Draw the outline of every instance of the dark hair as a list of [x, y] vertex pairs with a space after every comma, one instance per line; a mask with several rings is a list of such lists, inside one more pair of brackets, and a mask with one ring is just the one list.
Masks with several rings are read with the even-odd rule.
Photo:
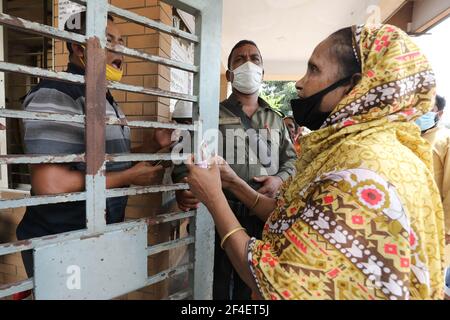
[[446, 100], [443, 96], [437, 95], [436, 96], [435, 104], [438, 110], [439, 111], [443, 111], [446, 105]]
[[262, 61], [262, 56], [258, 47], [255, 42], [254, 42], [250, 40], [241, 40], [233, 47], [228, 57], [228, 61], [227, 68], [230, 69], [231, 67], [231, 62], [232, 56], [234, 51], [239, 48], [244, 46], [245, 45], [250, 45], [255, 46], [260, 54]]
[[[69, 17], [64, 26], [64, 30], [66, 31], [73, 32], [73, 33], [85, 35], [86, 31], [86, 11], [81, 11], [83, 12], [76, 13]], [[74, 54], [71, 46], [72, 42], [66, 42], [66, 45], [70, 55]], [[72, 22], [76, 20], [78, 18], [80, 22], [78, 26], [73, 26], [69, 25], [69, 22]], [[108, 13], [107, 19], [110, 21], [114, 22], [114, 17], [109, 14]]]
[[339, 63], [339, 73], [341, 78], [351, 76], [356, 73], [361, 73], [361, 63], [357, 59], [356, 54], [356, 49], [353, 42], [353, 32], [351, 27], [347, 27], [337, 31], [330, 35], [332, 41], [332, 45], [330, 49], [331, 56]]

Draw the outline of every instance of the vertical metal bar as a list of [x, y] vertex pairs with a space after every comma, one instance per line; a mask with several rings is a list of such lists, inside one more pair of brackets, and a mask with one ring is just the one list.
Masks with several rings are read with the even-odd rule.
[[[5, 78], [5, 73], [1, 71], [0, 76], [0, 108], [6, 108], [5, 89], [6, 91]], [[8, 176], [7, 165], [0, 165], [0, 188], [8, 188]], [[7, 155], [7, 145], [6, 130], [0, 130], [0, 155]], [[4, 30], [3, 26], [0, 26], [0, 61], [4, 61]], [[0, 129], [2, 126], [6, 126], [6, 119], [2, 118], [0, 120]], [[3, 1], [0, 1], [0, 12], [3, 12]]]
[[[52, 38], [52, 63], [51, 70], [55, 71], [55, 59], [56, 55], [55, 50], [55, 40], [56, 39]], [[51, 26], [56, 27], [57, 25], [58, 29], [60, 26], [55, 24], [55, 20], [56, 16], [55, 11], [55, 0], [52, 0], [52, 21]]]
[[[219, 120], [219, 108], [212, 108], [210, 107], [219, 104], [220, 81], [220, 71], [222, 12], [222, 0], [213, 0], [208, 2], [196, 16], [196, 33], [200, 39], [200, 43], [196, 45], [195, 52], [195, 65], [200, 66], [200, 73], [194, 76], [194, 92], [198, 93], [199, 100], [198, 105], [199, 109], [199, 113], [195, 120], [199, 121], [200, 126], [195, 139], [196, 151], [197, 156], [199, 156], [199, 145], [208, 130], [209, 130], [208, 138], [211, 138], [211, 129], [216, 129], [213, 134], [216, 138], [213, 143], [217, 145], [217, 132]], [[191, 253], [191, 261], [194, 261], [194, 270], [190, 277], [193, 290], [193, 295], [194, 299], [212, 299], [212, 289], [214, 258], [215, 229], [213, 221], [205, 206], [202, 205], [198, 210], [194, 223], [191, 223], [192, 228], [191, 233], [196, 239], [194, 249]], [[208, 146], [212, 142], [208, 139]]]
[[[42, 67], [45, 69], [49, 68], [48, 67], [48, 40], [44, 35], [43, 37], [43, 56], [42, 54], [43, 60]], [[47, 0], [44, 0], [43, 3], [43, 24], [48, 25], [47, 13], [48, 11], [48, 4]]]
[[89, 231], [96, 232], [104, 230], [106, 223], [105, 215], [106, 213], [106, 191], [105, 168], [105, 128], [106, 100], [106, 38], [107, 12], [108, 4], [107, 0], [91, 0], [87, 2], [86, 31], [87, 42], [86, 81], [86, 130], [85, 134], [86, 148], [86, 193], [87, 191], [86, 203], [87, 227]]

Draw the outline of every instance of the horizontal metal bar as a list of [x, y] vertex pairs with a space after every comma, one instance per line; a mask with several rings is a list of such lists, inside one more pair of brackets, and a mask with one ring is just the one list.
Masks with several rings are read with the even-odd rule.
[[148, 256], [156, 254], [165, 251], [184, 246], [189, 245], [195, 242], [195, 238], [193, 236], [189, 236], [184, 238], [183, 238], [151, 246], [147, 248], [147, 252]]
[[41, 78], [51, 79], [64, 81], [73, 83], [84, 84], [84, 76], [78, 75], [73, 74], [65, 72], [57, 72], [51, 71], [36, 67], [31, 67], [12, 63], [0, 61], [0, 71], [7, 72], [14, 72]]
[[[85, 119], [85, 115], [73, 115], [56, 113], [38, 112], [32, 112], [21, 110], [15, 110], [0, 108], [0, 117], [7, 118], [25, 119], [34, 120], [39, 120], [54, 121], [76, 123], [84, 124]], [[106, 117], [106, 125], [115, 125], [128, 126], [132, 128], [158, 128], [177, 129], [187, 131], [195, 131], [195, 125], [180, 124], [151, 121], [128, 121], [125, 119], [121, 119], [114, 117]]]
[[43, 35], [50, 38], [54, 38], [67, 41], [81, 44], [86, 42], [85, 36], [78, 34], [58, 29], [51, 26], [46, 25], [35, 22], [29, 21], [21, 18], [8, 15], [4, 13], [0, 13], [0, 25], [2, 25], [16, 29], [29, 32], [35, 34]]
[[[51, 163], [62, 163], [85, 162], [85, 154], [49, 155], [40, 155], [29, 154], [25, 155], [0, 155], [0, 164], [28, 164]], [[132, 154], [107, 154], [104, 159], [108, 162], [123, 162], [130, 161], [134, 162], [141, 161], [185, 161], [189, 156], [185, 156], [167, 153], [144, 154], [138, 153], [134, 153]]]
[[49, 204], [70, 202], [86, 200], [86, 192], [77, 192], [75, 193], [67, 193], [55, 195], [37, 196], [32, 196], [15, 199], [0, 200], [0, 209], [17, 208], [29, 206], [33, 206], [45, 204]]
[[189, 211], [185, 212], [177, 212], [162, 214], [156, 216], [151, 218], [145, 218], [145, 220], [148, 226], [151, 226], [169, 222], [174, 221], [175, 221], [187, 218], [194, 217], [196, 213], [195, 211]]
[[85, 116], [83, 115], [74, 115], [54, 113], [40, 112], [31, 112], [22, 110], [0, 109], [0, 117], [7, 118], [25, 119], [34, 120], [58, 121], [63, 122], [77, 123], [84, 124], [84, 120]]
[[195, 125], [180, 124], [174, 123], [157, 122], [151, 121], [128, 121], [124, 119], [119, 119], [111, 117], [111, 118], [107, 119], [106, 125], [125, 125], [130, 127], [141, 128], [156, 128], [177, 129], [187, 131], [195, 131], [196, 129]]
[[136, 187], [122, 188], [110, 189], [106, 190], [106, 195], [108, 198], [126, 196], [130, 196], [143, 194], [163, 192], [181, 190], [185, 190], [189, 188], [189, 184], [178, 183], [180, 184], [165, 185], [161, 185], [145, 187]]
[[186, 160], [189, 156], [173, 155], [169, 153], [142, 154], [136, 153], [131, 154], [106, 154], [106, 161], [111, 162], [123, 162], [130, 161], [134, 162], [141, 161], [182, 161]]
[[84, 162], [85, 158], [84, 154], [55, 155], [38, 155], [29, 154], [25, 155], [0, 155], [0, 164], [27, 164], [50, 163], [65, 163], [80, 162]]
[[130, 85], [117, 82], [110, 81], [107, 88], [111, 89], [124, 91], [143, 94], [144, 94], [180, 100], [192, 102], [198, 102], [198, 97], [196, 96], [163, 90], [156, 88], [146, 88], [139, 86]]
[[[1, 61], [0, 62], [0, 71], [7, 72], [15, 72], [41, 78], [51, 79], [64, 81], [74, 83], [83, 84], [85, 83], [84, 76], [63, 72], [56, 72], [43, 69], [42, 68], [32, 67]], [[147, 88], [119, 83], [120, 82], [109, 82], [108, 88], [112, 89], [125, 91], [169, 98], [193, 102], [198, 102], [198, 97], [193, 95], [184, 94], [163, 90], [156, 88]]]
[[188, 271], [189, 270], [193, 268], [193, 263], [189, 263], [176, 267], [170, 268], [159, 273], [155, 275], [151, 276], [147, 279], [145, 287], [149, 286], [167, 279], [173, 276], [175, 276]]
[[[15, 199], [0, 200], [0, 209], [18, 208], [22, 207], [39, 205], [80, 201], [86, 200], [86, 192], [77, 192], [73, 193], [66, 193], [54, 195], [36, 196], [32, 196]], [[106, 195], [108, 198], [125, 196], [129, 196], [152, 193], [166, 192], [168, 191], [185, 190], [189, 188], [188, 184], [179, 183], [181, 184], [161, 185], [145, 187], [141, 187], [119, 188], [106, 190]]]
[[[199, 38], [197, 36], [187, 32], [182, 31], [176, 28], [167, 25], [139, 15], [130, 11], [119, 8], [112, 5], [108, 5], [108, 11], [113, 14], [122, 18], [144, 26], [178, 37], [179, 37], [192, 42], [197, 43], [199, 42]], [[71, 0], [71, 1], [82, 5], [86, 5], [87, 0]]]
[[189, 288], [186, 289], [181, 291], [180, 291], [168, 296], [167, 298], [161, 300], [183, 300], [189, 298], [191, 298], [192, 294], [192, 290]]
[[2, 285], [0, 287], [0, 298], [2, 298], [7, 297], [20, 292], [30, 290], [34, 288], [33, 278], [29, 278], [29, 279], [24, 280], [10, 284]]
[[[33, 249], [34, 248], [43, 245], [48, 245], [70, 240], [82, 239], [93, 235], [88, 233], [86, 229], [73, 231], [54, 235], [7, 243], [0, 244], [0, 256]], [[149, 226], [156, 225], [178, 220], [195, 216], [195, 211], [181, 212], [176, 211], [152, 217], [130, 220], [120, 223], [106, 225], [105, 233], [133, 228], [145, 222]]]
[[134, 49], [129, 48], [121, 45], [115, 45], [107, 44], [107, 48], [111, 51], [123, 54], [130, 57], [139, 58], [151, 62], [156, 63], [170, 67], [173, 67], [182, 70], [194, 73], [199, 73], [199, 68], [191, 64], [185, 63], [155, 55], [153, 55]]

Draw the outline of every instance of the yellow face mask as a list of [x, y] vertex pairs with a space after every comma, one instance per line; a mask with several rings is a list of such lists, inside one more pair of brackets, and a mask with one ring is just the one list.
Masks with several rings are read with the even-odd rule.
[[123, 69], [119, 70], [108, 64], [106, 66], [106, 79], [110, 81], [117, 81], [117, 82], [121, 80], [123, 75]]
[[[123, 69], [119, 70], [112, 66], [108, 64], [106, 66], [106, 79], [109, 81], [117, 81], [117, 82], [121, 80], [123, 76]], [[84, 59], [80, 58], [80, 60], [84, 67], [85, 67], [85, 64]], [[81, 45], [84, 49], [85, 49], [85, 46]]]

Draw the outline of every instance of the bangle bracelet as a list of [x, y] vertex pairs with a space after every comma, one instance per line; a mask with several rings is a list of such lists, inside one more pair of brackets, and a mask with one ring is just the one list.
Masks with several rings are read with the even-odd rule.
[[255, 208], [258, 202], [260, 197], [260, 193], [257, 193], [257, 196], [254, 203], [250, 209], [251, 210]]
[[230, 236], [239, 231], [242, 230], [246, 231], [246, 229], [242, 227], [238, 227], [234, 229], [227, 233], [223, 238], [220, 245], [223, 250], [224, 248], [223, 246], [226, 241]]

